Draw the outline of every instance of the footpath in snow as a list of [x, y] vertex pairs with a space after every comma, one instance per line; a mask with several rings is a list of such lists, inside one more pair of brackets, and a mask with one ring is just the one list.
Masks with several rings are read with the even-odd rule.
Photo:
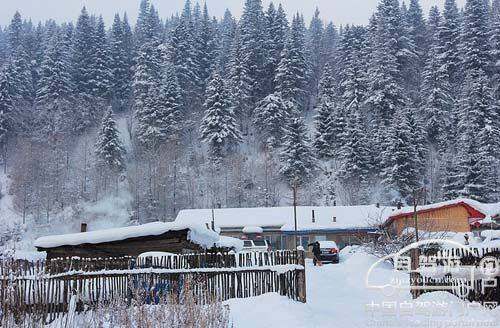
[[[382, 291], [365, 288], [365, 274], [377, 258], [362, 252], [352, 253], [342, 252], [340, 264], [315, 267], [311, 263], [307, 263], [307, 304], [298, 303], [276, 294], [268, 294], [249, 299], [236, 299], [228, 301], [235, 328], [297, 327], [338, 327], [342, 328], [363, 327], [500, 327], [500, 308], [488, 310], [476, 304], [464, 302], [447, 292], [435, 292], [425, 294], [413, 301], [407, 289], [393, 295], [385, 295]], [[377, 283], [389, 283], [394, 274], [390, 264], [378, 266], [371, 275], [371, 281]], [[397, 278], [409, 283], [407, 274], [399, 273]]]

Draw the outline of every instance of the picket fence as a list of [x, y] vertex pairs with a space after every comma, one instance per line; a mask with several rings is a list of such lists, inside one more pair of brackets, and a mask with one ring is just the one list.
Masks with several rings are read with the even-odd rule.
[[56, 259], [45, 261], [0, 260], [0, 314], [14, 313], [19, 316], [35, 314], [47, 321], [51, 321], [63, 313], [67, 312], [71, 299], [76, 297], [77, 301], [76, 307], [78, 311], [116, 300], [125, 300], [128, 304], [140, 302], [151, 304], [159, 303], [165, 295], [178, 294], [188, 287], [197, 297], [198, 302], [223, 301], [233, 298], [243, 298], [257, 296], [271, 291], [300, 302], [306, 302], [306, 288], [304, 262], [305, 258], [303, 251], [277, 251], [269, 252], [222, 254], [195, 254], [132, 258]]
[[[486, 277], [476, 274], [481, 272], [480, 267], [482, 259], [486, 257], [493, 257], [497, 259], [497, 263], [500, 263], [500, 248], [490, 247], [479, 247], [471, 246], [466, 248], [449, 248], [436, 251], [431, 251], [431, 254], [426, 254], [427, 256], [431, 255], [435, 263], [437, 268], [446, 264], [448, 259], [457, 259], [461, 266], [467, 266], [460, 273], [454, 272], [452, 268], [449, 273], [444, 276], [440, 277], [419, 276], [417, 280], [412, 282], [412, 286], [419, 287], [419, 291], [416, 295], [432, 291], [440, 290], [447, 291], [465, 300], [478, 302], [492, 306], [500, 305], [500, 268], [497, 267], [497, 272], [496, 276], [490, 277]], [[475, 274], [474, 279], [468, 279], [468, 273], [464, 270], [474, 270]], [[426, 289], [427, 285], [432, 288]]]

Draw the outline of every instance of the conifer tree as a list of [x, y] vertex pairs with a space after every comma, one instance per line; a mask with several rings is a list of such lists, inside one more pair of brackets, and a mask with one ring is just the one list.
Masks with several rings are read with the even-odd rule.
[[298, 115], [297, 111], [295, 109], [295, 114], [287, 122], [284, 132], [283, 145], [280, 157], [281, 165], [280, 172], [291, 187], [299, 187], [303, 185], [312, 178], [315, 166], [314, 157], [311, 149], [310, 140], [308, 136], [307, 130], [303, 121]]
[[266, 97], [258, 103], [256, 109], [255, 109], [254, 124], [260, 136], [262, 142], [265, 147], [270, 150], [277, 149], [280, 145], [282, 140], [284, 125], [288, 116], [287, 113], [287, 105], [280, 95], [273, 93]]
[[262, 5], [262, 0], [245, 0], [243, 11], [240, 21], [240, 32], [241, 48], [243, 56], [242, 63], [246, 70], [247, 70], [251, 88], [250, 93], [250, 107], [254, 108], [255, 104], [266, 95], [264, 89], [265, 73], [264, 69], [266, 52], [265, 51], [265, 37], [263, 32], [265, 28], [264, 23], [264, 15]]
[[275, 79], [276, 87], [276, 91], [281, 93], [284, 100], [293, 102], [295, 107], [300, 110], [304, 109], [306, 97], [307, 65], [306, 63], [304, 37], [304, 28], [302, 18], [297, 14], [293, 20], [291, 28], [281, 55], [281, 60], [278, 67]]
[[324, 73], [320, 82], [320, 91], [319, 100], [316, 108], [315, 125], [315, 131], [314, 144], [319, 158], [332, 158], [337, 153], [339, 149], [335, 147], [337, 135], [335, 133], [340, 131], [333, 130], [337, 125], [335, 114], [337, 107], [335, 99], [335, 81], [333, 75], [331, 66], [327, 63], [325, 66]]
[[200, 78], [197, 74], [199, 70], [194, 43], [195, 41], [195, 32], [192, 19], [190, 1], [186, 1], [186, 3], [178, 24], [172, 32], [170, 39], [169, 51], [168, 54], [169, 60], [175, 67], [179, 84], [181, 88], [183, 98], [182, 100], [187, 109], [192, 110], [197, 106], [200, 96], [200, 92], [199, 88], [200, 82]]
[[213, 162], [218, 163], [223, 158], [241, 142], [241, 135], [236, 122], [228, 97], [227, 91], [223, 81], [218, 72], [216, 70], [212, 75], [210, 82], [207, 88], [206, 96], [206, 100], [204, 104], [205, 112], [201, 125], [200, 130], [202, 140], [209, 146], [209, 152]]
[[9, 81], [6, 75], [6, 71], [0, 72], [0, 150], [6, 145], [7, 139], [12, 131], [12, 116], [14, 107], [12, 97], [10, 93]]
[[245, 62], [243, 51], [243, 46], [239, 26], [235, 33], [231, 54], [227, 79], [227, 86], [229, 93], [232, 110], [236, 117], [238, 117], [241, 131], [246, 134], [249, 129], [250, 119], [253, 113], [251, 105], [252, 103], [252, 81]]
[[269, 7], [265, 14], [266, 30], [266, 47], [265, 70], [266, 83], [265, 88], [266, 93], [272, 93], [275, 89], [274, 77], [275, 77], [277, 69], [281, 59], [281, 54], [283, 50], [288, 31], [288, 22], [286, 14], [281, 4], [276, 9], [273, 3], [270, 3]]
[[453, 98], [457, 98], [459, 89], [460, 77], [461, 76], [460, 67], [461, 61], [459, 47], [460, 49], [460, 14], [455, 0], [445, 0], [443, 15], [443, 21], [439, 29], [439, 39], [441, 43], [440, 54], [440, 65], [446, 70], [448, 78], [448, 82], [451, 88]]
[[417, 165], [415, 165], [414, 156], [415, 156], [411, 128], [406, 110], [401, 110], [396, 113], [393, 119], [387, 135], [389, 139], [386, 144], [386, 150], [382, 153], [384, 171], [382, 172], [383, 178], [383, 182], [390, 191], [396, 193], [392, 196], [391, 202], [398, 198], [405, 199], [411, 195], [412, 191], [419, 186], [420, 178]]
[[224, 77], [228, 75], [229, 62], [231, 58], [231, 50], [233, 47], [233, 40], [234, 42], [237, 27], [237, 23], [229, 10], [226, 10], [223, 19], [221, 23], [221, 40], [217, 55], [217, 62]]
[[322, 53], [323, 49], [323, 38], [324, 28], [323, 23], [320, 17], [320, 12], [318, 8], [316, 8], [315, 12], [310, 24], [308, 32], [307, 52], [309, 56], [308, 61], [310, 71], [309, 82], [309, 90], [312, 97], [317, 97], [319, 91], [318, 87], [324, 65]]
[[401, 33], [401, 21], [398, 0], [383, 0], [379, 5], [376, 17], [374, 34], [371, 35], [372, 38], [371, 43], [372, 51], [368, 74], [367, 78], [369, 82], [369, 95], [366, 102], [379, 120], [379, 124], [381, 128], [386, 127], [390, 124], [391, 117], [403, 107], [405, 102], [405, 96], [401, 86], [400, 53], [401, 45], [398, 44]]
[[125, 169], [124, 156], [125, 150], [120, 139], [118, 130], [111, 109], [108, 109], [105, 113], [103, 117], [96, 144], [96, 154], [99, 164], [103, 165], [113, 172], [121, 172]]
[[98, 18], [94, 31], [92, 39], [93, 55], [93, 64], [91, 68], [91, 74], [92, 94], [94, 97], [102, 99], [109, 99], [111, 90], [112, 78], [109, 66], [110, 60], [109, 51], [106, 38], [106, 34], [104, 22], [102, 16]]
[[446, 149], [449, 144], [449, 139], [452, 121], [451, 122], [454, 106], [454, 101], [451, 94], [451, 87], [449, 83], [450, 80], [447, 67], [441, 64], [440, 56], [442, 51], [440, 38], [438, 33], [439, 21], [437, 21], [433, 29], [435, 34], [429, 35], [431, 42], [423, 75], [423, 91], [424, 113], [428, 138], [431, 143], [440, 150]]
[[462, 31], [462, 37], [463, 67], [466, 73], [470, 74], [473, 72], [479, 74], [479, 70], [485, 73], [489, 62], [488, 24], [487, 26], [488, 13], [484, 0], [467, 0], [464, 13], [464, 21]]
[[22, 18], [19, 12], [16, 11], [8, 27], [7, 35], [8, 37], [8, 45], [9, 53], [12, 54], [16, 52], [23, 43], [23, 25]]
[[64, 41], [62, 35], [54, 34], [49, 41], [45, 52], [40, 71], [40, 77], [39, 86], [37, 92], [37, 103], [50, 106], [52, 103], [56, 108], [65, 101], [68, 101], [72, 94], [73, 89], [70, 72], [68, 68], [70, 64], [68, 54], [69, 51], [68, 46]]
[[132, 47], [129, 38], [130, 28], [126, 20], [121, 20], [118, 14], [115, 16], [110, 35], [110, 56], [111, 92], [114, 106], [121, 110], [126, 106], [131, 96], [132, 65], [131, 58]]
[[367, 202], [368, 198], [370, 174], [372, 169], [371, 164], [370, 144], [365, 132], [366, 129], [363, 120], [360, 110], [358, 108], [354, 108], [348, 119], [346, 130], [346, 142], [343, 146], [340, 156], [341, 166], [338, 173], [339, 178], [349, 192], [351, 197], [351, 204], [362, 204]]

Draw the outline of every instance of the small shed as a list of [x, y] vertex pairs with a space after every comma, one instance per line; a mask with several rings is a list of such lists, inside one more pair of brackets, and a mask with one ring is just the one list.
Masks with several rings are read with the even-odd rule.
[[49, 236], [38, 238], [34, 243], [38, 251], [43, 251], [47, 253], [47, 259], [63, 257], [106, 257], [137, 256], [143, 253], [152, 251], [176, 253], [194, 252], [214, 248], [219, 248], [233, 246], [237, 247], [234, 242], [230, 243], [226, 240], [221, 240], [217, 233], [203, 226], [186, 225], [175, 223], [156, 222], [142, 225], [70, 234]]

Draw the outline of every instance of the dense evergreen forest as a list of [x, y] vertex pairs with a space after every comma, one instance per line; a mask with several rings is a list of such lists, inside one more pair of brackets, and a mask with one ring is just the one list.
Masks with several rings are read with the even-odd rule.
[[182, 12], [165, 18], [147, 0], [143, 0], [137, 22], [129, 22], [126, 15], [116, 15], [112, 26], [106, 26], [102, 17], [83, 8], [77, 21], [59, 24], [51, 20], [36, 23], [16, 12], [9, 25], [0, 27], [0, 150], [4, 185], [0, 193], [11, 195], [16, 209], [25, 220], [46, 221], [70, 208], [114, 195], [129, 202], [131, 220], [170, 219], [182, 208], [273, 206], [291, 204], [291, 187], [297, 187], [301, 205], [318, 205], [410, 202], [414, 190], [425, 187], [426, 202], [465, 197], [487, 202], [499, 201], [500, 119], [500, 0], [468, 0], [464, 8], [458, 8], [454, 0], [446, 0], [444, 8], [434, 7], [424, 14], [418, 1], [381, 0], [367, 26], [343, 25], [322, 21], [318, 10], [310, 22], [305, 22], [301, 12], [289, 18], [281, 5], [262, 6], [261, 0], [246, 0], [242, 18], [236, 19], [228, 10], [222, 18], [211, 17], [208, 7], [187, 1]]

